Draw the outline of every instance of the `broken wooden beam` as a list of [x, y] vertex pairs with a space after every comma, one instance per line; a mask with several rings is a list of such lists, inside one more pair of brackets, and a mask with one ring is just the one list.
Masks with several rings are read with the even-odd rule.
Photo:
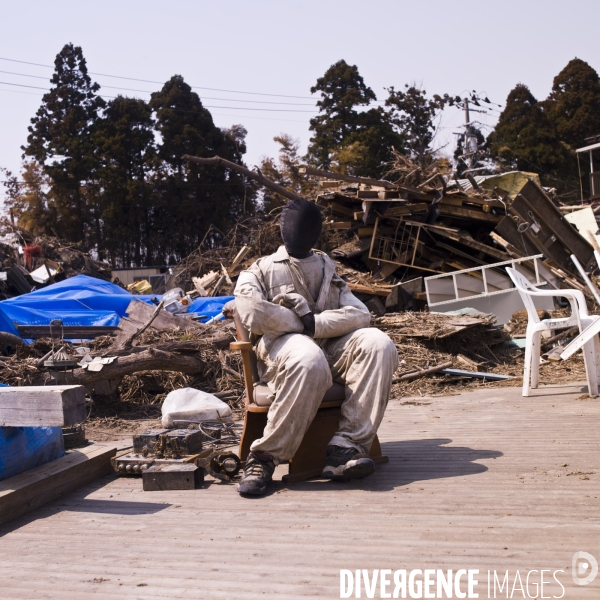
[[210, 158], [203, 158], [185, 154], [181, 158], [185, 161], [201, 165], [212, 166], [218, 166], [230, 169], [236, 172], [240, 173], [253, 180], [257, 181], [264, 186], [290, 200], [302, 200], [302, 197], [296, 194], [268, 179], [258, 172], [252, 171], [238, 164], [217, 156]]
[[322, 177], [344, 181], [369, 185], [381, 186], [385, 188], [396, 188], [397, 186], [390, 182], [371, 178], [359, 177], [336, 173], [320, 169], [316, 169], [308, 167], [301, 167], [298, 169], [298, 173], [314, 176]]
[[86, 389], [80, 385], [57, 385], [55, 386], [38, 386], [4, 387], [0, 388], [0, 426], [15, 427], [68, 426], [84, 422], [87, 418], [86, 397], [85, 399]]
[[101, 445], [91, 445], [84, 448], [68, 452], [65, 456], [6, 479], [0, 482], [0, 525], [7, 523], [36, 509], [103, 476], [110, 474], [112, 470], [110, 460], [116, 453], [116, 449]]
[[352, 292], [373, 295], [377, 295], [387, 297], [392, 289], [392, 286], [385, 287], [374, 287], [366, 285], [354, 283], [348, 283], [348, 286]]

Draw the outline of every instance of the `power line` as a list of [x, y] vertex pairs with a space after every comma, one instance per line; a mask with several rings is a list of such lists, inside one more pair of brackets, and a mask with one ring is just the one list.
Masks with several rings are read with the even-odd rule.
[[[264, 120], [268, 121], [281, 122], [291, 122], [307, 124], [305, 120], [293, 119], [280, 119], [274, 118], [243, 115], [242, 119]], [[0, 92], [21, 94], [28, 95], [32, 95], [39, 98], [43, 96], [43, 94], [32, 92], [28, 92], [13, 90], [0, 89]], [[231, 118], [235, 115], [229, 114], [215, 113], [211, 113], [213, 117], [216, 116], [221, 116]], [[177, 109], [170, 109], [179, 112], [194, 112], [192, 111], [184, 111]], [[112, 98], [108, 96], [104, 96], [104, 98]]]
[[[301, 99], [313, 99], [312, 97], [278, 94], [264, 93], [214, 88], [199, 86], [189, 86], [193, 89], [202, 89], [212, 91], [253, 95]], [[93, 72], [87, 71], [91, 75], [106, 77], [154, 84], [163, 85], [165, 82], [154, 81], [128, 77]], [[2, 57], [0, 57], [0, 60], [54, 69], [54, 66]]]
[[[269, 104], [299, 106], [314, 106], [314, 103], [311, 104], [307, 103], [291, 103], [287, 102], [265, 101], [238, 99], [202, 96], [203, 99], [251, 103]], [[113, 86], [102, 85], [101, 88], [139, 92], [150, 94], [155, 93], [155, 91], [128, 88]], [[0, 70], [0, 73], [8, 74], [31, 78], [40, 79], [48, 81], [47, 77], [12, 72]]]
[[[313, 114], [319, 112], [315, 110], [281, 109], [262, 108], [248, 107], [235, 107], [225, 106], [203, 105], [204, 108], [231, 109], [229, 110], [250, 110], [255, 111], [278, 112], [312, 113]], [[0, 84], [26, 88], [43, 90], [48, 91], [48, 89], [37, 86], [33, 86], [21, 84], [0, 81]], [[100, 94], [98, 95], [104, 98], [114, 99], [117, 97]]]

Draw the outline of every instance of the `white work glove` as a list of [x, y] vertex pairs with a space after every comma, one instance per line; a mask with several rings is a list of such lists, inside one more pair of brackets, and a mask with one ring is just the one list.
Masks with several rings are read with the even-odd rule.
[[298, 317], [302, 317], [311, 312], [311, 310], [306, 299], [301, 295], [297, 293], [282, 293], [273, 298], [272, 302], [293, 310]]

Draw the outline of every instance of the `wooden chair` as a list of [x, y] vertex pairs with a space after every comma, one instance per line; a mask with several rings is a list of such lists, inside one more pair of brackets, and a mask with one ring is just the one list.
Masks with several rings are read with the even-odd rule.
[[[333, 383], [326, 393], [315, 417], [308, 429], [294, 457], [289, 460], [289, 473], [283, 477], [284, 483], [292, 483], [306, 480], [310, 478], [320, 476], [325, 465], [326, 447], [338, 428], [341, 414], [341, 407], [345, 398], [345, 387], [338, 383]], [[234, 320], [238, 341], [230, 343], [230, 349], [241, 351], [245, 388], [245, 410], [244, 423], [239, 450], [239, 456], [242, 461], [246, 460], [252, 443], [262, 435], [267, 422], [267, 415], [271, 401], [272, 392], [265, 383], [260, 383], [257, 366], [257, 359], [252, 347], [249, 333], [242, 323], [235, 309], [226, 315]], [[377, 463], [384, 463], [389, 461], [387, 456], [382, 455], [379, 441], [376, 435], [371, 448], [370, 456]]]

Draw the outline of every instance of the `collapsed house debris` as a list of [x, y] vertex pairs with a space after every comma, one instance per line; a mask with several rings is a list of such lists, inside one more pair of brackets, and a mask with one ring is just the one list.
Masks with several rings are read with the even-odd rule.
[[[476, 305], [476, 299], [514, 291], [502, 267], [515, 264], [534, 284], [578, 289], [594, 300], [571, 258], [572, 254], [586, 270], [594, 263], [593, 247], [563, 215], [532, 174], [516, 172], [489, 177], [470, 176], [465, 180], [450, 180], [434, 167], [422, 170], [399, 156], [395, 182], [343, 175], [305, 167], [305, 175], [319, 178], [320, 191], [315, 199], [323, 214], [325, 225], [320, 245], [337, 262], [337, 272], [374, 315], [372, 325], [387, 331], [399, 350], [400, 366], [394, 378], [396, 395], [440, 393], [458, 385], [489, 385], [482, 375], [520, 376], [523, 348], [510, 341], [511, 328], [500, 327], [509, 322], [514, 310], [498, 319], [496, 311]], [[102, 427], [111, 428], [112, 418], [127, 405], [135, 415], [158, 418], [160, 405], [169, 392], [188, 386], [215, 394], [236, 409], [243, 395], [243, 373], [239, 355], [228, 348], [235, 338], [231, 323], [218, 320], [223, 303], [231, 298], [238, 274], [260, 256], [273, 252], [280, 244], [277, 210], [274, 215], [244, 219], [224, 235], [220, 247], [201, 246], [172, 269], [167, 286], [182, 310], [165, 310], [159, 295], [138, 295], [136, 301], [124, 288], [111, 287], [113, 317], [96, 320], [87, 330], [83, 321], [70, 321], [63, 305], [54, 317], [60, 321], [60, 340], [55, 326], [20, 324], [11, 334], [37, 340], [29, 345], [14, 344], [0, 366], [0, 379], [9, 385], [83, 384], [98, 401], [92, 412]], [[41, 253], [27, 264], [34, 270], [56, 257], [66, 257], [46, 283], [75, 274], [75, 266], [95, 270], [95, 276], [110, 280], [109, 268], [72, 247], [47, 239]], [[49, 368], [47, 355], [58, 353], [51, 343], [57, 342], [66, 360], [78, 360], [73, 367]], [[545, 340], [545, 346], [566, 343], [576, 332], [559, 332], [555, 340]], [[577, 358], [554, 373], [554, 380], [581, 366]], [[4, 267], [19, 263], [18, 251], [7, 245], [12, 253]], [[39, 291], [16, 298], [24, 308]], [[296, 196], [277, 185], [277, 191], [287, 198]], [[449, 314], [425, 313], [429, 306]], [[538, 307], [553, 314], [554, 304]], [[463, 306], [452, 306], [453, 299]]]
[[4, 225], [0, 233], [0, 299], [15, 297], [80, 274], [111, 281], [111, 267], [106, 263], [93, 259], [88, 252], [83, 251], [77, 244], [71, 244], [55, 237], [43, 236], [35, 236], [21, 227]]

